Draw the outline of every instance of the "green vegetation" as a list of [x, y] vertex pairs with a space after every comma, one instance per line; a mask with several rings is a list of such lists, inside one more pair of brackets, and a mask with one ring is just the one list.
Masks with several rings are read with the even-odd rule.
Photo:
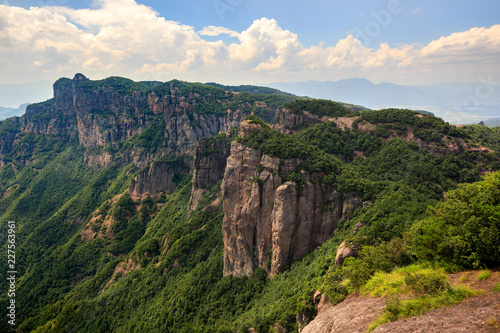
[[430, 210], [430, 216], [414, 225], [406, 235], [410, 250], [417, 258], [427, 260], [440, 260], [463, 267], [494, 267], [500, 265], [500, 211], [500, 173], [486, 175], [485, 180], [472, 184], [462, 184], [455, 190], [448, 192], [446, 201], [439, 203], [435, 208]]
[[480, 272], [477, 277], [477, 280], [480, 281], [490, 278], [491, 274], [491, 271], [489, 270], [484, 270]]
[[500, 127], [489, 128], [489, 127], [477, 125], [472, 126], [465, 126], [461, 129], [468, 134], [474, 141], [483, 146], [498, 152], [500, 151]]
[[295, 114], [302, 114], [303, 111], [306, 111], [318, 116], [341, 117], [346, 117], [355, 116], [359, 114], [355, 111], [353, 111], [345, 106], [344, 104], [327, 100], [309, 99], [298, 99], [298, 100], [285, 104], [283, 107], [290, 110]]
[[[341, 103], [303, 99], [270, 90], [248, 87], [228, 88], [179, 81], [138, 83], [117, 77], [98, 81], [78, 81], [77, 88], [92, 91], [109, 91], [123, 95], [152, 92], [167, 101], [187, 96], [197, 104], [184, 110], [192, 126], [199, 126], [195, 113], [228, 116], [227, 110], [247, 112], [247, 120], [262, 127], [245, 138], [236, 138], [238, 129], [203, 139], [201, 157], [220, 153], [233, 140], [282, 160], [296, 158], [303, 160], [299, 167], [282, 175], [282, 180], [296, 182], [299, 192], [310, 182], [320, 183], [325, 190], [335, 190], [343, 198], [351, 194], [361, 198], [365, 205], [353, 213], [350, 219], [337, 221], [335, 236], [297, 262], [289, 262], [285, 271], [269, 279], [264, 269], [257, 269], [252, 278], [223, 277], [222, 205], [213, 204], [220, 196], [221, 181], [205, 188], [196, 210], [188, 214], [192, 175], [181, 175], [175, 178], [176, 191], [136, 201], [125, 192], [131, 181], [142, 169], [127, 162], [132, 148], [141, 154], [152, 156], [170, 144], [165, 133], [166, 118], [148, 111], [145, 131], [127, 140], [102, 147], [84, 148], [74, 139], [21, 131], [21, 124], [12, 119], [0, 123], [0, 137], [6, 149], [0, 170], [0, 235], [7, 233], [5, 221], [15, 220], [17, 225], [18, 281], [18, 332], [152, 332], [247, 332], [252, 328], [257, 332], [268, 332], [281, 327], [292, 333], [299, 330], [298, 317], [311, 321], [317, 313], [312, 295], [320, 289], [335, 305], [355, 290], [374, 297], [388, 297], [386, 311], [371, 329], [384, 322], [417, 315], [436, 307], [455, 303], [475, 293], [468, 288], [450, 288], [444, 272], [466, 268], [491, 268], [500, 264], [500, 173], [485, 173], [500, 169], [497, 152], [455, 151], [445, 156], [432, 155], [426, 148], [406, 140], [409, 129], [423, 142], [439, 145], [455, 142], [485, 145], [494, 150], [498, 147], [496, 132], [474, 127], [458, 129], [434, 117], [405, 110], [368, 111], [358, 107], [353, 111]], [[274, 111], [284, 106], [296, 113], [307, 111], [322, 117], [358, 117], [353, 130], [342, 130], [332, 121], [305, 127], [295, 134], [286, 135], [269, 127]], [[359, 252], [356, 257], [347, 258], [342, 266], [335, 266], [336, 249], [344, 240]], [[165, 157], [153, 161], [186, 170], [191, 162], [189, 154]], [[88, 157], [105, 151], [112, 156], [111, 167], [90, 167]], [[37, 115], [40, 121], [57, 113], [53, 100], [33, 107], [46, 111]], [[61, 79], [55, 83], [61, 89], [72, 88], [73, 80]], [[105, 110], [92, 110], [93, 116], [104, 120]], [[0, 237], [0, 246], [5, 253], [6, 237]], [[2, 321], [0, 331], [8, 332], [7, 324]], [[364, 226], [355, 234], [351, 231], [360, 223]], [[3, 309], [7, 299], [4, 293], [0, 298]], [[266, 168], [260, 164], [256, 169], [260, 174]], [[0, 289], [8, 290], [4, 279]], [[4, 256], [0, 261], [3, 268], [6, 264]]]
[[227, 86], [211, 82], [205, 84], [220, 88], [228, 91], [241, 92], [245, 92], [253, 94], [277, 94], [282, 95], [293, 96], [293, 94], [283, 92], [277, 89], [266, 87], [257, 86], [249, 85], [231, 86]]
[[469, 281], [469, 279], [467, 275], [462, 275], [459, 279], [459, 281], [463, 283]]
[[378, 125], [370, 132], [379, 137], [387, 138], [393, 135], [405, 136], [410, 128], [416, 137], [426, 142], [432, 142], [444, 144], [443, 137], [470, 139], [469, 135], [463, 130], [447, 123], [441, 119], [428, 114], [422, 114], [411, 110], [387, 109], [378, 111], [360, 111], [360, 118], [355, 121], [354, 127], [361, 126], [365, 121], [371, 124]]
[[[100, 80], [89, 80], [79, 81], [76, 85], [77, 89], [82, 89], [87, 92], [91, 91], [96, 92], [101, 92], [110, 89], [114, 92], [120, 94], [125, 95], [129, 95], [135, 92], [145, 92], [150, 89], [145, 85], [131, 80], [126, 78], [120, 77], [110, 77]], [[64, 85], [67, 85], [66, 80]]]
[[386, 300], [386, 308], [383, 313], [374, 323], [370, 324], [367, 331], [371, 332], [377, 327], [385, 323], [392, 322], [397, 320], [421, 315], [433, 309], [447, 306], [458, 303], [467, 298], [480, 294], [478, 291], [472, 291], [470, 288], [463, 286], [453, 288], [449, 288], [445, 291], [420, 297], [401, 300], [396, 297]]

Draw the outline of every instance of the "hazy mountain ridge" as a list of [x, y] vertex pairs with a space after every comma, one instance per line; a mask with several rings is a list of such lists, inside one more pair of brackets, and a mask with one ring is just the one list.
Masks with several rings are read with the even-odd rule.
[[29, 103], [26, 103], [21, 105], [17, 108], [11, 108], [1, 107], [0, 105], [0, 121], [8, 118], [15, 117], [19, 117], [23, 115], [24, 114]]

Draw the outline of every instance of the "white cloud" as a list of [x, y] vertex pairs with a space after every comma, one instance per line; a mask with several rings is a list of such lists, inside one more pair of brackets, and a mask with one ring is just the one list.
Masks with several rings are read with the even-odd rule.
[[214, 26], [208, 26], [210, 27], [206, 27], [201, 31], [199, 33], [200, 35], [211, 36], [228, 35], [231, 37], [239, 37], [240, 35], [238, 32], [228, 29], [224, 27]]
[[[337, 79], [355, 76], [378, 80], [406, 82], [462, 79], [474, 80], [482, 73], [492, 73], [495, 79], [500, 76], [500, 25], [487, 28], [476, 28], [442, 37], [425, 45], [407, 45], [392, 47], [384, 43], [375, 48], [366, 47], [351, 34], [330, 47], [322, 43], [305, 48], [295, 33], [281, 28], [276, 20], [264, 18], [257, 20], [246, 30], [238, 32], [220, 26], [209, 26], [199, 31], [190, 26], [167, 20], [150, 8], [130, 0], [98, 0], [93, 8], [76, 10], [65, 7], [30, 8], [26, 9], [0, 4], [0, 49], [2, 57], [1, 77], [6, 84], [14, 76], [20, 80], [52, 79], [82, 71], [94, 79], [115, 74], [140, 79], [144, 78], [167, 79], [175, 77], [183, 79], [246, 83], [250, 80], [261, 82], [282, 80]], [[223, 40], [207, 41], [202, 36], [215, 37], [225, 35], [238, 39], [226, 45]]]

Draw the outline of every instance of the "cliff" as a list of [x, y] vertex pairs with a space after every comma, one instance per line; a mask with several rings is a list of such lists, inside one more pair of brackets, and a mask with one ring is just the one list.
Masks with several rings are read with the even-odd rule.
[[[287, 263], [297, 260], [316, 248], [330, 238], [336, 230], [338, 221], [346, 220], [355, 209], [363, 204], [355, 193], [340, 193], [331, 186], [319, 182], [319, 175], [301, 172], [306, 182], [302, 187], [293, 182], [284, 180], [291, 172], [295, 172], [304, 161], [296, 158], [284, 160], [266, 155], [256, 149], [249, 148], [233, 140], [222, 184], [224, 217], [223, 224], [224, 250], [224, 275], [249, 276], [259, 267], [263, 268], [272, 276], [285, 270]], [[250, 123], [245, 121], [241, 125], [240, 135], [246, 135], [254, 130], [258, 130], [260, 125]]]
[[[41, 133], [49, 137], [66, 140], [75, 139], [86, 148], [85, 160], [91, 167], [100, 168], [116, 163], [127, 164], [132, 162], [141, 169], [159, 157], [170, 157], [188, 152], [201, 138], [213, 136], [238, 125], [243, 118], [252, 112], [252, 107], [265, 105], [265, 112], [272, 118], [277, 113], [279, 106], [268, 107], [265, 102], [258, 101], [259, 96], [241, 97], [236, 93], [204, 85], [187, 83], [176, 80], [151, 86], [118, 77], [112, 77], [98, 81], [93, 81], [78, 73], [72, 80], [65, 78], [60, 79], [54, 83], [54, 98], [48, 101], [28, 106], [26, 113], [19, 120], [21, 132]], [[143, 135], [148, 144], [136, 145], [131, 138]], [[2, 140], [0, 147], [12, 149], [10, 141]], [[121, 149], [123, 143], [128, 141], [132, 144], [128, 150]], [[119, 151], [120, 160], [114, 159]]]
[[189, 214], [197, 208], [198, 203], [207, 187], [215, 184], [223, 177], [230, 152], [230, 133], [222, 133], [221, 135], [211, 138], [203, 139], [198, 142], [195, 149], [194, 168], [192, 183], [192, 191], [188, 209]]
[[173, 192], [176, 186], [176, 179], [182, 176], [190, 173], [190, 169], [189, 164], [180, 159], [178, 160], [161, 162], [163, 161], [154, 162], [149, 166], [140, 171], [137, 175], [131, 182], [129, 186], [128, 191], [132, 199], [137, 200], [141, 200], [149, 196], [153, 197], [160, 193]]

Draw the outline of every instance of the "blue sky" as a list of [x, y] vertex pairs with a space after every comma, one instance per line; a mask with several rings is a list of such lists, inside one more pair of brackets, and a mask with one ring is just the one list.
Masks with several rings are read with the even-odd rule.
[[0, 5], [0, 83], [19, 83], [41, 80], [51, 80], [81, 72], [92, 78], [119, 75], [139, 80], [148, 79], [166, 80], [176, 78], [194, 81], [216, 81], [227, 84], [314, 80], [336, 80], [353, 77], [362, 77], [377, 82], [387, 81], [402, 84], [419, 84], [446, 81], [477, 81], [480, 76], [493, 75], [493, 80], [500, 81], [500, 0], [469, 1], [389, 0], [313, 1], [279, 0], [205, 0], [165, 1], [101, 0], [93, 1], [71, 0], [12, 0]]

